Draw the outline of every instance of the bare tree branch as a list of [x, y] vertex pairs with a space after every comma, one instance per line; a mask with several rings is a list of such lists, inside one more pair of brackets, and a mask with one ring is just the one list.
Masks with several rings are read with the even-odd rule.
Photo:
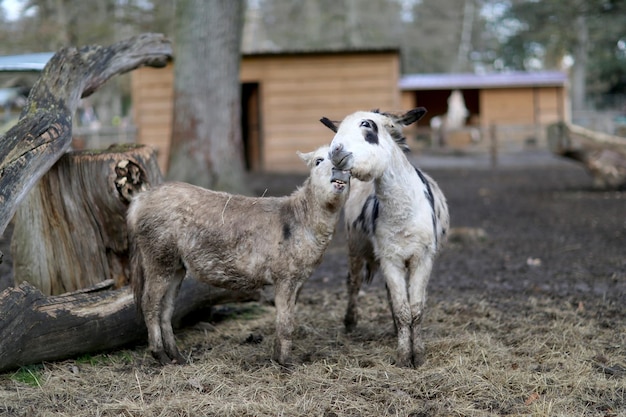
[[47, 64], [38, 80], [33, 87], [18, 123], [0, 138], [0, 235], [5, 230], [20, 202], [35, 183], [60, 157], [70, 146], [72, 135], [72, 118], [81, 97], [89, 96], [113, 76], [144, 66], [160, 67], [165, 65], [172, 55], [171, 43], [162, 35], [149, 33], [136, 36], [119, 42], [107, 47], [97, 46], [87, 46], [79, 49], [73, 48], [65, 48], [56, 53]]

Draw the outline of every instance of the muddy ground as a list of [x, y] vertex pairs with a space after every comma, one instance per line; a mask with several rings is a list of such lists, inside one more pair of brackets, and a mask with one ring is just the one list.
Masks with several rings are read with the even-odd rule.
[[[626, 306], [626, 192], [593, 190], [590, 176], [579, 165], [538, 151], [504, 156], [496, 168], [492, 168], [485, 157], [442, 157], [414, 156], [414, 162], [434, 177], [444, 192], [448, 201], [452, 228], [470, 229], [449, 243], [438, 258], [429, 287], [430, 296], [438, 298], [494, 297], [501, 298], [536, 295], [571, 299], [573, 303], [598, 302]], [[323, 262], [306, 286], [310, 290], [341, 287], [346, 264], [344, 232], [340, 228]], [[256, 190], [262, 192], [260, 183], [285, 182], [283, 177], [271, 177], [254, 184]], [[484, 231], [484, 238], [474, 236], [475, 231]], [[379, 278], [374, 285], [383, 285]]]
[[[626, 415], [626, 192], [593, 190], [590, 177], [580, 166], [539, 152], [506, 156], [494, 170], [483, 157], [415, 157], [415, 162], [433, 176], [447, 196], [453, 227], [467, 231], [450, 241], [438, 258], [429, 287], [428, 311], [425, 320], [427, 363], [419, 370], [396, 370], [393, 361], [395, 343], [381, 277], [363, 290], [363, 318], [355, 336], [343, 336], [341, 323], [345, 300], [344, 282], [347, 268], [344, 232], [341, 226], [323, 261], [301, 292], [295, 357], [303, 364], [287, 377], [269, 363], [273, 308], [261, 306], [261, 316], [244, 323], [231, 322], [215, 332], [183, 329], [177, 335], [192, 365], [157, 370], [144, 345], [88, 363], [71, 361], [42, 365], [34, 387], [16, 379], [15, 373], [0, 375], [0, 415], [301, 415], [340, 416], [397, 415], [427, 416], [448, 415]], [[264, 174], [250, 179], [257, 194], [280, 195], [294, 189], [303, 177]], [[174, 381], [187, 395], [185, 402], [165, 388]], [[119, 385], [118, 392], [109, 386], [105, 394], [91, 394], [89, 386]], [[60, 386], [81, 378], [77, 391], [61, 392]], [[110, 374], [111, 382], [94, 382], [95, 375]], [[218, 372], [221, 385], [207, 375]], [[6, 278], [10, 265], [4, 263], [1, 271]], [[250, 393], [253, 382], [261, 384]], [[248, 343], [249, 336], [261, 343]], [[8, 253], [5, 241], [0, 250]]]

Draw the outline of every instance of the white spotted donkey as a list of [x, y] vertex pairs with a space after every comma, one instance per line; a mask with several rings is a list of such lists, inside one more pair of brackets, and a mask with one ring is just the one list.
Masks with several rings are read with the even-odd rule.
[[449, 226], [449, 213], [444, 195], [434, 180], [410, 163], [405, 153], [409, 150], [401, 128], [419, 120], [427, 111], [423, 108], [416, 108], [400, 116], [377, 111], [353, 113], [338, 124], [326, 118], [320, 120], [336, 133], [331, 143], [330, 156], [335, 168], [334, 173], [345, 175], [349, 172], [352, 177], [350, 196], [345, 206], [345, 218], [348, 236], [349, 256], [349, 270], [348, 283], [349, 299], [345, 322], [346, 330], [354, 330], [358, 320], [357, 299], [364, 275], [369, 281], [380, 267], [385, 279], [398, 339], [396, 364], [400, 366], [419, 366], [424, 360], [424, 345], [421, 334], [421, 328], [426, 300], [426, 290], [436, 254], [444, 243]]

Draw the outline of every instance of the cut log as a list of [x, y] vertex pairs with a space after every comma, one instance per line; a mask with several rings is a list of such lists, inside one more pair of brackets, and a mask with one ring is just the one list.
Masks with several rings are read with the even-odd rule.
[[[146, 340], [147, 332], [143, 321], [137, 313], [131, 290], [128, 286], [118, 290], [111, 290], [113, 282], [108, 280], [92, 288], [62, 295], [47, 297], [27, 282], [17, 287], [9, 288], [0, 293], [0, 372], [43, 361], [60, 360], [86, 353], [100, 352], [123, 347]], [[191, 312], [217, 304], [258, 300], [261, 292], [234, 292], [217, 288], [188, 277], [183, 282], [177, 299], [173, 322], [175, 326]]]
[[107, 47], [97, 46], [87, 46], [79, 49], [73, 48], [65, 48], [56, 53], [47, 64], [31, 91], [18, 123], [0, 138], [0, 235], [4, 232], [18, 205], [39, 178], [65, 153], [71, 142], [72, 118], [81, 97], [89, 96], [114, 75], [127, 72], [141, 66], [163, 67], [171, 57], [172, 51], [170, 42], [160, 34], [142, 34]]
[[101, 151], [77, 151], [67, 153], [36, 183], [17, 210], [14, 219], [14, 229], [11, 242], [11, 251], [13, 258], [13, 275], [20, 280], [30, 282], [45, 295], [57, 295], [90, 287], [106, 279], [113, 279], [117, 288], [129, 283], [127, 231], [125, 221], [126, 210], [132, 195], [162, 182], [162, 177], [154, 150], [150, 147], [139, 145], [116, 145]]
[[555, 154], [581, 162], [592, 176], [595, 187], [603, 189], [626, 189], [626, 138], [589, 130], [579, 126], [561, 122], [548, 126], [548, 141], [550, 149]]

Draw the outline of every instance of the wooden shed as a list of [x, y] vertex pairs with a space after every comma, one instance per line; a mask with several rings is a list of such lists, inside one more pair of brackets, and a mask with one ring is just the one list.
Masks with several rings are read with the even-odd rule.
[[[357, 110], [376, 108], [399, 110], [401, 105], [399, 85], [400, 68], [399, 51], [395, 49], [331, 52], [292, 52], [244, 54], [241, 64], [242, 101], [242, 124], [247, 166], [251, 170], [278, 172], [303, 171], [305, 167], [296, 155], [296, 150], [309, 151], [330, 142], [333, 134], [318, 121], [323, 115], [335, 120]], [[159, 162], [162, 168], [166, 169], [173, 114], [173, 63], [162, 69], [141, 68], [131, 73], [131, 91], [133, 103], [133, 116], [137, 129], [137, 142], [153, 145], [159, 153]]]
[[[421, 105], [428, 109], [428, 113], [423, 120], [426, 127], [433, 117], [445, 114], [448, 107], [448, 99], [454, 90], [461, 90], [469, 115], [466, 122], [468, 127], [476, 128], [483, 133], [495, 130], [500, 132], [500, 140], [519, 146], [529, 142], [545, 144], [545, 133], [547, 125], [559, 121], [570, 121], [570, 114], [567, 89], [568, 74], [558, 71], [541, 71], [539, 72], [512, 72], [481, 74], [415, 74], [402, 76], [398, 84], [402, 95], [402, 107], [409, 108]], [[463, 147], [463, 143], [456, 143], [456, 147]]]

